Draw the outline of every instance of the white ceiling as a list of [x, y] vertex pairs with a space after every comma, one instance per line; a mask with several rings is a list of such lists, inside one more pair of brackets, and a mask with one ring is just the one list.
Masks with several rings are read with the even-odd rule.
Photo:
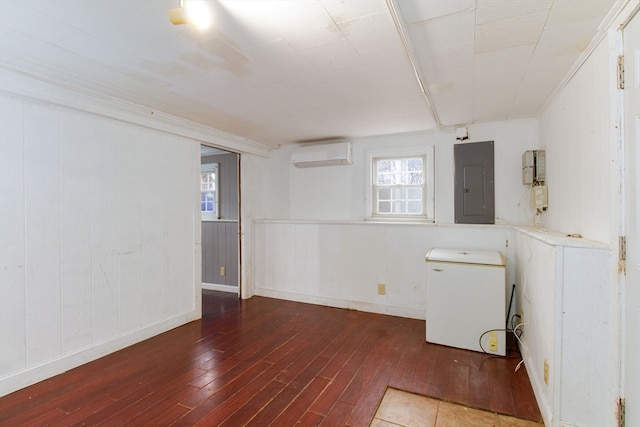
[[42, 77], [72, 87], [122, 99], [274, 147], [286, 143], [395, 133], [534, 116], [598, 33], [600, 24], [612, 8], [617, 9], [624, 0], [537, 0], [210, 0], [215, 24], [204, 32], [188, 25], [174, 26], [168, 20], [167, 11], [178, 6], [179, 0], [0, 0], [0, 61], [2, 66]]

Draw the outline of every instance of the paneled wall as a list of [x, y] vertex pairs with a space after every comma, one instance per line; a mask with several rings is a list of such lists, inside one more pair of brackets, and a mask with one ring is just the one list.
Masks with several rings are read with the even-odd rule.
[[192, 141], [150, 129], [1, 92], [0, 104], [0, 394], [4, 394], [197, 318], [200, 314], [200, 272], [197, 192], [199, 145]]
[[229, 153], [202, 157], [202, 163], [219, 163], [219, 181], [220, 221], [202, 221], [202, 279], [205, 284], [221, 285], [237, 287], [239, 283], [239, 258], [238, 245], [239, 241], [238, 226], [238, 197], [239, 193], [238, 180], [238, 154]]
[[[561, 233], [555, 233], [518, 229], [514, 233], [516, 280], [520, 287], [518, 309], [524, 316], [523, 334], [521, 340], [522, 355], [546, 425], [553, 426], [575, 425], [580, 426], [597, 426], [614, 425], [619, 382], [617, 361], [618, 351], [616, 347], [619, 331], [616, 320], [617, 289], [611, 286], [610, 276], [611, 254], [608, 245], [583, 239], [570, 238]], [[544, 364], [549, 367], [545, 381]]]
[[[254, 224], [256, 257], [255, 264], [255, 293], [259, 295], [420, 319], [424, 319], [426, 310], [426, 268], [425, 255], [431, 248], [440, 247], [500, 250], [507, 260], [508, 279], [505, 287], [509, 293], [513, 282], [514, 258], [510, 227], [462, 225], [436, 226], [432, 225], [294, 221], [259, 221]], [[386, 284], [386, 295], [377, 295], [377, 283]]]
[[238, 241], [239, 237], [238, 232], [238, 221], [203, 221], [202, 226], [202, 281], [207, 284], [223, 285], [237, 287], [238, 285]]
[[615, 238], [617, 217], [612, 212], [618, 190], [613, 179], [618, 154], [616, 145], [611, 143], [614, 127], [612, 115], [611, 94], [615, 87], [613, 69], [610, 65], [608, 43], [602, 42], [568, 84], [548, 104], [540, 116], [540, 146], [546, 150], [546, 183], [549, 188], [549, 208], [541, 217], [541, 223], [548, 228], [569, 233], [578, 233], [587, 238], [609, 243]]
[[[255, 238], [254, 251], [243, 258], [249, 283], [255, 285], [252, 293], [420, 318], [424, 318], [425, 296], [425, 253], [435, 246], [497, 249], [507, 255], [509, 272], [513, 270], [509, 241], [509, 228], [500, 225], [527, 223], [534, 213], [523, 199], [527, 188], [521, 184], [521, 156], [523, 151], [538, 147], [537, 120], [515, 120], [470, 126], [471, 141], [495, 140], [496, 225], [468, 226], [454, 224], [454, 170], [453, 147], [457, 142], [452, 132], [427, 132], [352, 139], [353, 165], [297, 169], [290, 164], [291, 147], [283, 147], [273, 152], [271, 159], [250, 158], [250, 167], [259, 177], [252, 175], [245, 183], [253, 217], [260, 219], [252, 224]], [[432, 145], [435, 155], [435, 194], [436, 224], [373, 223], [365, 219], [369, 195], [369, 182], [367, 171], [369, 153], [381, 150], [404, 149]], [[386, 283], [389, 291], [385, 297], [377, 296], [377, 283]]]
[[[557, 231], [556, 236], [535, 230], [519, 234], [516, 240], [518, 297], [519, 305], [525, 314], [524, 353], [529, 375], [547, 426], [571, 425], [592, 426], [615, 425], [620, 373], [620, 323], [618, 294], [620, 290], [616, 257], [619, 200], [618, 153], [614, 107], [616, 87], [613, 52], [610, 48], [612, 33], [597, 47], [568, 83], [547, 104], [539, 118], [541, 148], [546, 150], [546, 183], [549, 188], [549, 209], [540, 216], [540, 222], [545, 228]], [[550, 363], [549, 384], [544, 383], [544, 360]], [[566, 234], [580, 234], [583, 238], [565, 238]]]

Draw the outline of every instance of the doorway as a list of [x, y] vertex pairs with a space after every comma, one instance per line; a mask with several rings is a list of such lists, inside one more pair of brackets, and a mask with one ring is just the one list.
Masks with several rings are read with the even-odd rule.
[[202, 243], [202, 289], [234, 293], [239, 297], [240, 269], [239, 232], [239, 202], [240, 198], [239, 173], [239, 154], [207, 146], [201, 144], [201, 191]]

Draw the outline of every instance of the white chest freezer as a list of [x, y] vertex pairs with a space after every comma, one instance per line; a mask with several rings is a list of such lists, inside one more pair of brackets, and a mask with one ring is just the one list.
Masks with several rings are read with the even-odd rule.
[[506, 355], [506, 270], [504, 257], [499, 251], [487, 250], [469, 250], [434, 248], [426, 254], [427, 267], [426, 288], [427, 292], [426, 323], [426, 341], [433, 343], [499, 355]]

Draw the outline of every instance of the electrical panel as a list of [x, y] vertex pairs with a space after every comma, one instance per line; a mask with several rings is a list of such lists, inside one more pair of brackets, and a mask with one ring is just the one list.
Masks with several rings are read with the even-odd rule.
[[479, 224], [495, 224], [495, 199], [494, 168], [494, 141], [454, 144], [455, 179], [454, 186], [454, 210], [456, 223]]
[[546, 167], [545, 154], [545, 150], [526, 150], [522, 156], [522, 183], [525, 185], [537, 184], [545, 181]]

